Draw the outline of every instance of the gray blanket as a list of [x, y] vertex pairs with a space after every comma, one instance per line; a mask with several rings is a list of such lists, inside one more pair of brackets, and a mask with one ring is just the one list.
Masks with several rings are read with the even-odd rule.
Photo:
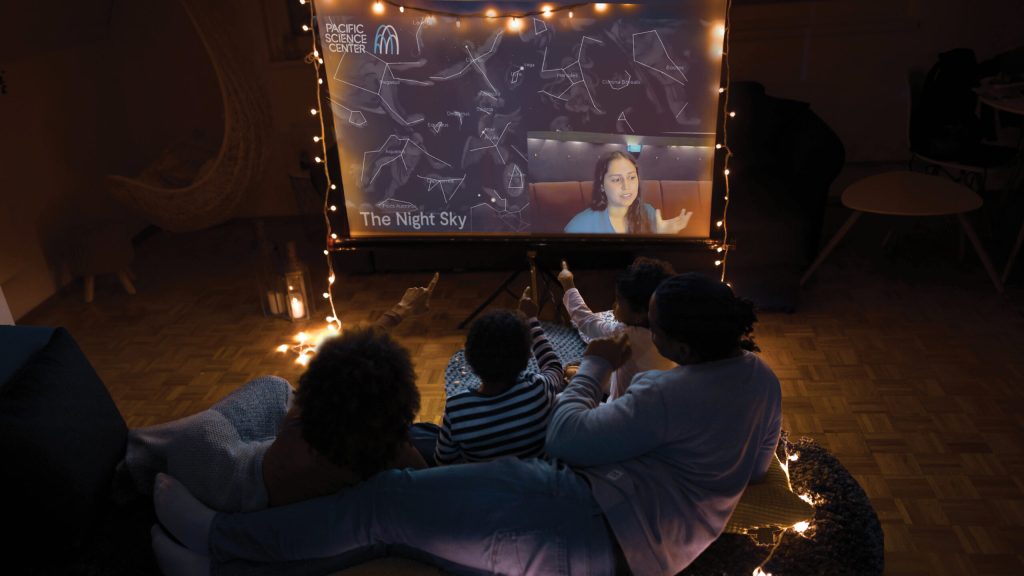
[[129, 430], [125, 464], [141, 492], [151, 495], [155, 475], [161, 471], [176, 477], [204, 504], [218, 511], [237, 512], [257, 510], [268, 507], [268, 499], [262, 476], [262, 457], [275, 439], [279, 426], [291, 405], [293, 389], [286, 380], [272, 376], [264, 376], [252, 380], [203, 412], [163, 424]]

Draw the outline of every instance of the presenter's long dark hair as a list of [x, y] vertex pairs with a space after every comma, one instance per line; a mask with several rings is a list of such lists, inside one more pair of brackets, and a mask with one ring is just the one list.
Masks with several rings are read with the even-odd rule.
[[649, 220], [645, 211], [642, 190], [639, 179], [639, 169], [636, 159], [629, 153], [616, 150], [601, 156], [595, 164], [595, 169], [590, 208], [595, 211], [602, 211], [607, 209], [608, 203], [607, 197], [603, 187], [604, 178], [607, 172], [610, 162], [617, 158], [624, 159], [632, 163], [637, 172], [638, 180], [637, 196], [628, 208], [626, 216], [628, 233], [653, 233], [653, 223]]

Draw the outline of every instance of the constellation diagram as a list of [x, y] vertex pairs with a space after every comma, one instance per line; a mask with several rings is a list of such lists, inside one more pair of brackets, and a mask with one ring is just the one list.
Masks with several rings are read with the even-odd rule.
[[[364, 152], [360, 180], [366, 182], [366, 186], [371, 185], [384, 166], [391, 164], [399, 159], [408, 172], [410, 168], [406, 160], [406, 154], [415, 154], [407, 149], [411, 145], [420, 151], [416, 153], [416, 162], [412, 162], [414, 167], [418, 161], [420, 152], [425, 155], [450, 168], [450, 164], [432, 155], [410, 138], [405, 138], [392, 134], [387, 139], [378, 149]], [[366, 180], [367, 155], [376, 154], [371, 163], [376, 166], [373, 174], [367, 182]], [[401, 148], [388, 147], [401, 142]]]
[[[624, 123], [627, 128], [628, 126], [629, 131], [635, 133], [635, 131], [631, 125], [626, 117], [626, 112], [622, 111], [618, 117], [617, 122]], [[620, 131], [624, 131], [621, 128]]]
[[[633, 46], [633, 59], [635, 63], [659, 74], [669, 81], [677, 83], [681, 87], [685, 87], [688, 81], [682, 67], [673, 61], [660, 35], [657, 30], [651, 30], [644, 32], [632, 34]], [[638, 59], [637, 50], [637, 36], [649, 38], [652, 33], [661, 50], [661, 54], [651, 54], [654, 40], [640, 40], [647, 43], [647, 50]], [[675, 115], [676, 119], [685, 110], [687, 102]], [[662, 63], [662, 58], [668, 62], [671, 66], [655, 66]], [[677, 73], [678, 77], [662, 69], [662, 67]]]
[[525, 177], [518, 165], [514, 163], [507, 165], [511, 167], [508, 171], [508, 180], [505, 188], [511, 193], [516, 192], [515, 196], [522, 192], [522, 191], [525, 186]]
[[541, 74], [550, 73], [560, 73], [560, 79], [568, 80], [571, 84], [563, 91], [557, 95], [546, 90], [540, 90], [538, 92], [566, 102], [570, 99], [564, 96], [581, 83], [586, 90], [587, 94], [594, 109], [601, 113], [601, 110], [595, 101], [589, 87], [586, 82], [582, 66], [582, 62], [584, 43], [588, 40], [604, 46], [604, 42], [599, 39], [583, 36], [580, 42], [576, 60], [563, 67], [548, 69], [546, 66], [546, 60], [548, 51], [545, 47], [541, 70]]
[[625, 79], [617, 78], [607, 81], [610, 89], [617, 91], [622, 90], [630, 86], [632, 79], [632, 77], [627, 70]]
[[[386, 87], [396, 86], [402, 83], [421, 86], [432, 86], [432, 83], [411, 79], [396, 77], [391, 69], [391, 65], [419, 65], [419, 62], [402, 62], [388, 63], [374, 54], [366, 53], [385, 65], [381, 77], [375, 79], [378, 83], [375, 91], [345, 80], [339, 76], [346, 54], [342, 54], [333, 76], [334, 80], [376, 96], [383, 106], [388, 109], [392, 116], [407, 126], [411, 126], [423, 122], [424, 118], [422, 114], [413, 115], [410, 120], [406, 120], [395, 108], [393, 103], [388, 101], [392, 95], [392, 91], [388, 90], [389, 99], [382, 94]], [[345, 107], [337, 102], [337, 106]], [[354, 122], [357, 126], [361, 125]]]
[[498, 154], [502, 164], [505, 164], [507, 161], [501, 151], [500, 146], [501, 141], [512, 122], [508, 122], [502, 130], [497, 139], [494, 139], [485, 129], [481, 134], [483, 138], [487, 139], [491, 144], [484, 146], [469, 149], [468, 152], [473, 152], [492, 149]]
[[507, 200], [488, 187], [482, 190], [490, 196], [490, 202], [483, 202], [469, 207], [470, 229], [474, 231], [481, 230], [495, 231], [504, 228], [509, 231], [516, 232], [524, 232], [530, 230], [530, 220], [523, 214], [529, 206], [529, 202], [522, 206], [509, 209]]
[[499, 31], [492, 39], [490, 48], [481, 54], [475, 56], [468, 45], [463, 45], [468, 55], [467, 64], [457, 72], [444, 76], [431, 76], [431, 80], [445, 81], [461, 77], [471, 68], [475, 68], [490, 88], [491, 92], [489, 96], [496, 98], [500, 93], [491, 82], [487, 75], [486, 70], [483, 64], [494, 54], [504, 33]]
[[461, 189], [465, 180], [465, 174], [460, 178], [450, 178], [428, 177], [417, 175], [417, 177], [425, 181], [428, 192], [440, 188], [445, 205], [448, 204], [453, 196]]

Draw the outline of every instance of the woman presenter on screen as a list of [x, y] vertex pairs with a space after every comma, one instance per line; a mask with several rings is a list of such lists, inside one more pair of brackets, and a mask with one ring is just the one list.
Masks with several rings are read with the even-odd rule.
[[662, 219], [661, 213], [650, 204], [643, 201], [636, 162], [630, 154], [618, 150], [600, 157], [596, 163], [592, 197], [590, 207], [575, 215], [565, 227], [564, 232], [571, 233], [609, 234], [619, 233], [640, 234], [675, 234], [686, 227], [693, 212], [683, 208], [677, 217], [666, 220]]

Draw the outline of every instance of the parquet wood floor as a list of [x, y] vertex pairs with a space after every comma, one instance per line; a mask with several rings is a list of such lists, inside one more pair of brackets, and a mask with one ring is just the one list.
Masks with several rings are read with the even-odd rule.
[[[810, 436], [828, 447], [855, 476], [871, 498], [885, 531], [886, 573], [898, 576], [1024, 574], [1024, 353], [1024, 318], [1021, 314], [1022, 290], [1011, 283], [1006, 297], [997, 296], [977, 263], [958, 264], [946, 246], [919, 251], [933, 240], [912, 238], [895, 250], [863, 249], [869, 241], [846, 240], [804, 290], [797, 314], [763, 313], [755, 331], [764, 357], [781, 378], [784, 394], [784, 427], [795, 437]], [[253, 250], [247, 224], [237, 222], [191, 234], [160, 233], [139, 244], [135, 267], [138, 296], [127, 297], [113, 279], [97, 278], [95, 302], [85, 305], [78, 286], [60, 292], [19, 323], [66, 326], [87, 354], [131, 427], [157, 423], [202, 410], [248, 378], [269, 372], [296, 382], [302, 368], [273, 349], [301, 327], [261, 315], [248, 258]], [[454, 273], [442, 275], [431, 312], [398, 328], [394, 334], [412, 350], [423, 398], [420, 420], [438, 421], [443, 409], [443, 375], [449, 356], [461, 346], [464, 335], [455, 325], [504, 278], [505, 273]], [[345, 322], [372, 320], [399, 298], [406, 285], [426, 283], [429, 273], [340, 277], [336, 293], [340, 318]], [[580, 272], [579, 286], [597, 309], [611, 305], [608, 272]], [[868, 239], [871, 227], [851, 233]]]

